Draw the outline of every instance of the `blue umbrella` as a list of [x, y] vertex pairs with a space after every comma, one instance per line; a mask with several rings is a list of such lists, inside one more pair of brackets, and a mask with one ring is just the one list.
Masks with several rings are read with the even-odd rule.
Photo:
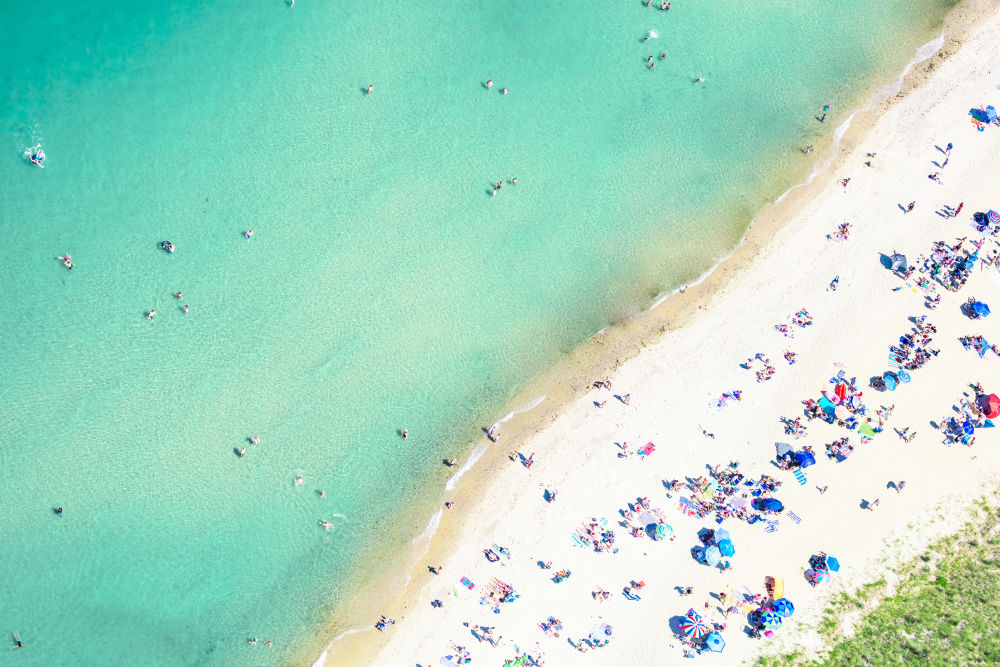
[[786, 618], [791, 616], [794, 612], [794, 606], [791, 601], [785, 598], [781, 598], [776, 600], [773, 606], [775, 612]]
[[828, 569], [833, 572], [838, 572], [840, 568], [840, 564], [838, 559], [834, 557], [828, 557], [826, 561]]
[[814, 465], [816, 462], [814, 455], [812, 453], [805, 451], [801, 451], [803, 452], [798, 452], [795, 456], [801, 467], [804, 468]]
[[783, 504], [778, 499], [774, 498], [763, 498], [760, 503], [761, 507], [765, 510], [772, 511], [781, 511], [783, 508]]
[[731, 539], [729, 531], [721, 528], [714, 531], [714, 537], [717, 543], [723, 540], [727, 540]]
[[973, 312], [979, 316], [984, 317], [990, 314], [990, 309], [986, 303], [978, 301], [973, 304], [972, 308]]
[[963, 433], [967, 435], [973, 435], [975, 431], [973, 424], [967, 420], [963, 422], [962, 427]]
[[705, 563], [711, 566], [717, 565], [721, 560], [722, 555], [720, 549], [716, 546], [712, 546], [705, 551], [704, 556]]
[[717, 545], [721, 553], [725, 556], [730, 557], [735, 554], [735, 547], [730, 539], [725, 539], [718, 542]]
[[891, 391], [894, 391], [897, 385], [895, 378], [891, 375], [887, 374], [884, 377], [885, 386]]
[[710, 633], [705, 639], [705, 645], [711, 652], [722, 652], [726, 644], [722, 637], [717, 633]]
[[900, 370], [896, 373], [897, 379], [904, 383], [907, 383], [911, 381], [911, 377], [908, 372]]

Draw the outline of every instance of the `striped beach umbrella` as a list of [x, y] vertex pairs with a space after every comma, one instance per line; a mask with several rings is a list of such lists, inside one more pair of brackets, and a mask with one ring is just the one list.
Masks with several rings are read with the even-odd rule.
[[995, 210], [988, 210], [988, 218], [990, 222], [995, 223], [1000, 222], [1000, 214]]
[[712, 631], [700, 618], [694, 619], [687, 617], [681, 625], [681, 630], [685, 637], [700, 639], [707, 636]]
[[786, 618], [791, 616], [794, 612], [794, 606], [792, 602], [785, 598], [777, 599], [774, 604], [774, 611]]
[[782, 616], [774, 611], [766, 611], [761, 616], [761, 623], [767, 628], [772, 630], [777, 629], [782, 625]]

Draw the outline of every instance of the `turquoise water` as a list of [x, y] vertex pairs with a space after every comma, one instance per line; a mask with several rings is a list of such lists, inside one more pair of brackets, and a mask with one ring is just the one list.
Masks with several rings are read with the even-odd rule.
[[[809, 165], [796, 149], [837, 124], [872, 79], [896, 72], [937, 27], [947, 0], [677, 2], [666, 14], [633, 2], [296, 3], [178, 2], [152, 6], [56, 1], [5, 5], [0, 14], [0, 78], [8, 98], [0, 110], [0, 276], [7, 290], [0, 304], [0, 618], [27, 643], [18, 665], [247, 664], [310, 660], [322, 650], [321, 628], [357, 573], [371, 571], [373, 548], [405, 549], [427, 521], [446, 475], [440, 458], [461, 455], [527, 379], [597, 329], [642, 307], [651, 295], [697, 277], [735, 244], [752, 213]], [[40, 142], [48, 155], [44, 171], [24, 162], [21, 152]], [[836, 105], [825, 126], [812, 119], [826, 101]], [[253, 434], [262, 438], [241, 460], [236, 453]], [[71, 273], [54, 258], [68, 252], [77, 266]], [[157, 247], [166, 238], [178, 247], [171, 256]], [[650, 72], [646, 56], [669, 55]], [[372, 576], [365, 582], [376, 595], [384, 580]], [[516, 178], [493, 197], [492, 182]], [[275, 647], [245, 645], [255, 635]]]

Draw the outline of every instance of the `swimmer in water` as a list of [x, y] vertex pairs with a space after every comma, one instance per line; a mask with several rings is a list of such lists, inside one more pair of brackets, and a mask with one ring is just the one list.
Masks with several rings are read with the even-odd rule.
[[61, 507], [57, 507], [55, 510], [55, 514], [58, 516], [62, 516], [63, 512], [63, 508]]
[[455, 459], [449, 459], [446, 463], [446, 465], [450, 468], [454, 468], [457, 464], [457, 463]]
[[253, 234], [253, 230], [249, 230], [245, 232], [245, 238], [249, 240], [252, 236]]
[[328, 521], [324, 520], [320, 520], [319, 523], [326, 531], [330, 531], [332, 527], [330, 523]]
[[260, 441], [259, 437], [255, 436], [251, 438], [251, 444], [257, 445]]
[[256, 645], [257, 641], [257, 638], [255, 637], [250, 640], [248, 640], [248, 644], [251, 645]]
[[44, 168], [43, 162], [45, 158], [45, 154], [39, 145], [36, 151], [33, 151], [29, 158], [31, 162], [42, 168]]
[[183, 298], [182, 292], [179, 291], [175, 296], [178, 300], [182, 300]]
[[368, 95], [370, 96], [373, 90], [373, 86], [371, 83], [366, 90], [366, 95]]
[[319, 492], [320, 497], [322, 498], [326, 498], [325, 490], [322, 490], [322, 488]]
[[245, 445], [240, 451], [239, 453], [239, 457], [241, 458], [245, 456], [246, 449]]
[[295, 484], [298, 486], [302, 486], [304, 482], [302, 477], [301, 476], [297, 476]]
[[508, 90], [505, 86], [502, 90], [502, 94], [505, 95], [508, 93]]
[[155, 316], [156, 315], [156, 311], [154, 310], [150, 310], [147, 314], [147, 316], [146, 316], [148, 320], [152, 320]]
[[408, 430], [404, 428], [401, 432], [401, 436], [404, 440], [408, 438]]
[[189, 306], [187, 305], [182, 306], [182, 310], [186, 315], [189, 311]]
[[62, 260], [64, 264], [67, 268], [71, 270], [74, 266], [71, 261], [71, 257], [68, 253], [63, 257], [59, 257], [58, 259]]
[[488, 88], [492, 88], [493, 84], [493, 80], [488, 80], [486, 83], [486, 87]]
[[705, 79], [701, 77], [697, 77], [694, 81], [695, 84], [701, 83], [705, 81]]

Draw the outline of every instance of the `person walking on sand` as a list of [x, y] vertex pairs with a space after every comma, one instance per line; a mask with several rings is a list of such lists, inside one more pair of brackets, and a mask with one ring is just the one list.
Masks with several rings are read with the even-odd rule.
[[895, 486], [897, 493], [901, 492], [905, 486], [906, 483], [905, 481], [906, 480], [895, 483]]
[[630, 394], [626, 392], [621, 398], [623, 404], [628, 405], [630, 400]]
[[946, 146], [944, 153], [946, 156], [950, 156], [950, 153], [953, 147], [953, 144], [949, 142]]
[[873, 502], [869, 503], [868, 508], [869, 511], [874, 511], [874, 509], [878, 506], [880, 502], [880, 498], [876, 498]]
[[911, 201], [907, 206], [906, 211], [905, 209], [904, 213], [908, 213], [912, 211], [915, 205], [915, 201]]

